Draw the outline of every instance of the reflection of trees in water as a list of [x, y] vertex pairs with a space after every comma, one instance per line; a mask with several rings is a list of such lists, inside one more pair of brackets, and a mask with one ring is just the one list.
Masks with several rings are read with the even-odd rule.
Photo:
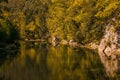
[[120, 59], [120, 56], [115, 54], [113, 54], [110, 56], [105, 55], [103, 52], [99, 52], [99, 55], [104, 66], [107, 74], [109, 77], [114, 79], [117, 80], [120, 78], [119, 76], [120, 74], [120, 66], [119, 68], [120, 65], [120, 61], [119, 63]]
[[46, 66], [46, 58], [47, 52], [46, 48], [41, 47], [33, 48], [34, 45], [29, 44], [32, 46], [27, 45], [23, 42], [21, 42], [20, 53], [21, 54], [10, 63], [12, 64], [7, 64], [5, 65], [9, 67], [3, 67], [5, 68], [1, 70], [0, 74], [3, 74], [3, 78], [4, 76], [6, 77], [3, 79], [7, 80], [5, 79], [16, 80], [48, 80], [48, 78], [46, 77], [48, 73]]
[[8, 45], [0, 46], [1, 47], [0, 50], [0, 80], [5, 80], [3, 79], [7, 80], [5, 76], [2, 74], [2, 70], [3, 70], [9, 67], [9, 66], [6, 65], [10, 65], [13, 60], [17, 57], [19, 49], [19, 44], [18, 43], [16, 44], [12, 44]]
[[36, 47], [34, 43], [26, 45], [27, 44], [23, 42], [22, 44], [21, 42], [20, 52], [19, 56], [18, 56], [9, 64], [5, 64], [6, 67], [0, 71], [0, 75], [2, 74], [5, 79], [18, 80], [103, 80], [107, 79], [106, 75], [104, 71], [98, 56], [97, 54], [90, 50], [77, 48], [74, 48], [66, 46], [59, 46], [55, 47], [49, 46], [45, 46], [42, 44], [38, 44]]
[[56, 47], [58, 48], [52, 47], [50, 49], [51, 53], [50, 51], [47, 56], [47, 61], [48, 67], [51, 73], [50, 75], [50, 77], [51, 75], [50, 80], [105, 80], [107, 79], [106, 74], [104, 74], [103, 68], [99, 60], [99, 56], [97, 54], [90, 50], [77, 48], [74, 49], [70, 47], [63, 46], [61, 47]]
[[13, 58], [14, 60], [14, 56], [15, 58], [17, 54], [19, 49], [19, 45], [17, 44], [12, 44], [8, 45], [0, 46], [0, 66], [2, 66], [7, 60], [7, 62], [12, 60]]

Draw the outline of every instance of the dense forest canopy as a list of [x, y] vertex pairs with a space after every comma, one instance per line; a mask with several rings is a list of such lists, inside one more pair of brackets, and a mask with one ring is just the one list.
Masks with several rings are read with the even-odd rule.
[[[0, 37], [3, 37], [0, 41], [10, 40], [18, 38], [18, 36], [23, 39], [48, 39], [46, 38], [55, 36], [59, 38], [61, 40], [74, 40], [83, 44], [91, 42], [91, 41], [100, 40], [102, 37], [103, 36], [106, 25], [115, 21], [113, 24], [117, 27], [119, 27], [120, 21], [119, 22], [120, 16], [120, 1], [118, 0], [9, 0], [6, 2], [0, 2], [0, 12], [1, 10], [0, 17]], [[16, 35], [16, 36], [14, 35], [15, 33]]]

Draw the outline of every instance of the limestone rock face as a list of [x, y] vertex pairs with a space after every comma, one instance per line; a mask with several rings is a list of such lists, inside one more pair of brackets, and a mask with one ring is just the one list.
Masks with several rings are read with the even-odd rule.
[[98, 48], [98, 52], [102, 62], [103, 63], [105, 68], [106, 68], [106, 73], [111, 76], [115, 76], [118, 75], [119, 72], [120, 74], [119, 70], [120, 72], [120, 66], [119, 68], [120, 64], [120, 29], [116, 30], [115, 31], [115, 26], [111, 25], [108, 25], [105, 32], [103, 39], [101, 40], [99, 45]]
[[103, 52], [105, 55], [110, 56], [112, 54], [120, 54], [120, 31], [119, 30], [115, 31], [112, 31], [113, 28], [114, 30], [114, 26], [110, 25], [108, 25], [106, 29], [105, 35], [104, 36], [100, 43], [99, 47], [98, 48], [99, 53]]
[[57, 46], [59, 42], [59, 39], [57, 37], [53, 37], [52, 40], [52, 44], [53, 46]]
[[104, 52], [107, 56], [111, 56], [111, 48], [109, 46], [105, 48], [107, 49], [104, 50]]

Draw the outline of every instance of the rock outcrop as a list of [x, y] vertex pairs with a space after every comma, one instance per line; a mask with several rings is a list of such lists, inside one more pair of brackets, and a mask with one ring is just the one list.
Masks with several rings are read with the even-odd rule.
[[57, 37], [53, 37], [52, 40], [52, 44], [53, 46], [57, 46], [59, 43], [59, 39]]
[[78, 43], [73, 40], [70, 40], [69, 43], [69, 45], [74, 47], [79, 45], [78, 44]]
[[68, 45], [70, 43], [66, 40], [62, 40], [61, 39], [60, 44], [64, 45]]
[[100, 43], [99, 47], [98, 48], [99, 53], [101, 53], [101, 52], [105, 54], [107, 56], [111, 56], [113, 54], [120, 54], [120, 30], [118, 29], [117, 31], [114, 26], [109, 24], [106, 29], [105, 35], [104, 36]]
[[120, 66], [119, 68], [120, 64], [120, 30], [119, 26], [117, 30], [116, 27], [110, 24], [109, 24], [106, 29], [105, 32], [105, 34], [103, 38], [100, 42], [100, 44], [98, 48], [98, 52], [100, 56], [101, 60], [104, 65], [104, 67], [106, 68], [106, 72], [109, 76], [116, 77], [114, 76], [118, 75], [118, 72], [120, 75]]

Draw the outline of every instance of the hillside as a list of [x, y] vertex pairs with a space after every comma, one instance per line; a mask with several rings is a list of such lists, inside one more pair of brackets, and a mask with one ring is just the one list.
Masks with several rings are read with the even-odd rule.
[[[1, 2], [0, 5], [1, 10], [0, 19], [0, 23], [1, 27], [0, 32], [1, 38], [2, 36], [4, 40], [1, 40], [0, 38], [0, 41], [9, 41], [9, 39], [13, 39], [13, 40], [17, 38], [18, 40], [18, 36], [22, 39], [42, 39], [49, 40], [49, 38], [55, 37], [59, 39], [60, 40], [73, 40], [82, 44], [90, 43], [91, 42], [96, 41], [100, 41], [102, 38], [105, 31], [107, 25], [113, 21], [115, 21], [114, 23], [115, 29], [119, 28], [120, 23], [119, 18], [120, 20], [120, 1], [118, 0], [71, 0], [65, 1], [67, 0], [9, 0], [6, 2]], [[15, 34], [16, 32], [16, 37], [10, 37]], [[11, 30], [11, 26], [13, 30]]]

